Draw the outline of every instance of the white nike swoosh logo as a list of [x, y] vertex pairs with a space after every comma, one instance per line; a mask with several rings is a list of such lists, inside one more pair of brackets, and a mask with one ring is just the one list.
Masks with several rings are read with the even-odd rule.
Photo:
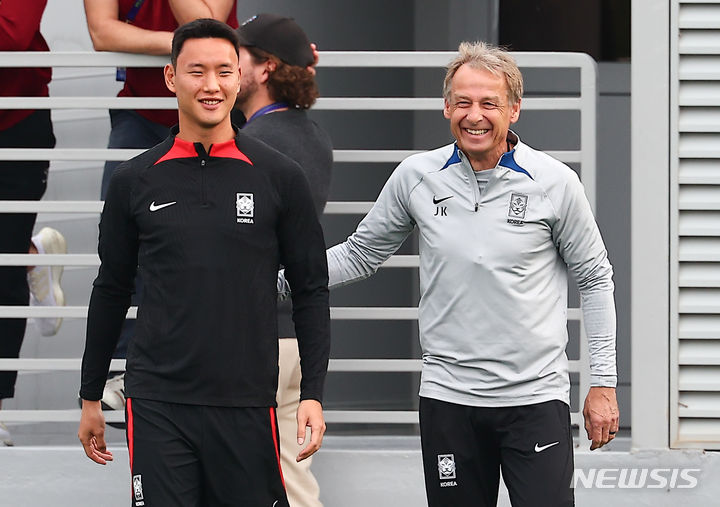
[[559, 441], [557, 441], [540, 447], [538, 443], [535, 444], [535, 448], [534, 449], [536, 453], [542, 452], [543, 451], [549, 448], [559, 444]]
[[154, 201], [150, 204], [149, 209], [152, 212], [168, 207], [177, 203], [176, 201], [156, 205]]

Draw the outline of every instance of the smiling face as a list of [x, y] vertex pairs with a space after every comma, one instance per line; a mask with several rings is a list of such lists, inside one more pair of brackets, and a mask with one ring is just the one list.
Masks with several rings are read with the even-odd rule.
[[453, 77], [449, 97], [445, 100], [444, 115], [450, 122], [450, 129], [457, 142], [459, 149], [463, 151], [470, 161], [475, 171], [494, 168], [501, 156], [507, 149], [506, 139], [510, 125], [518, 121], [520, 110], [520, 100], [514, 104], [509, 103], [507, 82], [504, 76], [497, 76], [487, 70], [473, 68], [467, 64], [460, 66]]
[[227, 40], [219, 38], [196, 38], [185, 41], [179, 54], [175, 66], [170, 64], [165, 67], [166, 86], [177, 96], [180, 130], [191, 136], [205, 137], [211, 131], [232, 129], [229, 116], [239, 87], [240, 77], [237, 54], [233, 45]]

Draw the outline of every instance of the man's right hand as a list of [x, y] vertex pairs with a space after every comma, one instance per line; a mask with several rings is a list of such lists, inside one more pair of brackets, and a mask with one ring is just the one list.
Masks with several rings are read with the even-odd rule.
[[103, 415], [100, 401], [82, 400], [82, 410], [78, 433], [78, 437], [84, 448], [86, 455], [92, 460], [99, 464], [104, 465], [113, 460], [112, 453], [107, 450], [104, 437], [105, 433], [105, 420]]

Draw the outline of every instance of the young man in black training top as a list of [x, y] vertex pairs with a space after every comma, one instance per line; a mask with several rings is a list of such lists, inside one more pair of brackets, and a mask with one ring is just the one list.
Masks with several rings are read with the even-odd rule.
[[[318, 92], [312, 67], [314, 60], [313, 50], [308, 38], [300, 26], [290, 18], [269, 14], [258, 14], [242, 24], [238, 30], [240, 42], [239, 57], [241, 72], [241, 81], [236, 106], [236, 112], [242, 111], [244, 117], [236, 119], [235, 125], [244, 124], [243, 132], [262, 141], [298, 162], [308, 179], [318, 218], [322, 213], [328, 198], [333, 161], [331, 140], [328, 134], [307, 116], [306, 112], [315, 102]], [[289, 302], [283, 302], [278, 307], [279, 365], [280, 370], [277, 397], [277, 410], [281, 447], [281, 462], [288, 498], [292, 507], [321, 507], [319, 487], [311, 471], [311, 459], [296, 461], [296, 457], [302, 450], [296, 439], [305, 437], [305, 426], [298, 426], [295, 416], [300, 396], [301, 368], [295, 329], [291, 316], [292, 308]]]
[[146, 292], [126, 361], [127, 435], [131, 467], [134, 505], [288, 505], [280, 469], [275, 403], [277, 380], [276, 268], [284, 264], [298, 293], [294, 295], [294, 315], [302, 364], [302, 391], [297, 420], [311, 428], [311, 440], [300, 456], [301, 460], [318, 450], [325, 428], [321, 404], [329, 350], [329, 318], [326, 263], [323, 238], [306, 179], [297, 164], [265, 145], [233, 129], [229, 117], [239, 87], [238, 44], [235, 32], [223, 23], [203, 18], [176, 29], [170, 65], [165, 68], [166, 85], [178, 98], [179, 123], [167, 140], [119, 167], [112, 177], [100, 224], [99, 253], [102, 261], [91, 297], [80, 395], [84, 402], [78, 435], [89, 458], [102, 465], [113, 458], [106, 448], [100, 400], [111, 357], [129, 303], [133, 280], [139, 268], [146, 283]]

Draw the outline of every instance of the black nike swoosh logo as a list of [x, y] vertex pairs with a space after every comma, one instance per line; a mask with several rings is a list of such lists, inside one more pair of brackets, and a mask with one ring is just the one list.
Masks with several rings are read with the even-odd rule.
[[437, 198], [433, 197], [433, 204], [438, 204], [444, 201], [453, 197], [455, 196], [450, 196], [439, 199], [435, 199]]

